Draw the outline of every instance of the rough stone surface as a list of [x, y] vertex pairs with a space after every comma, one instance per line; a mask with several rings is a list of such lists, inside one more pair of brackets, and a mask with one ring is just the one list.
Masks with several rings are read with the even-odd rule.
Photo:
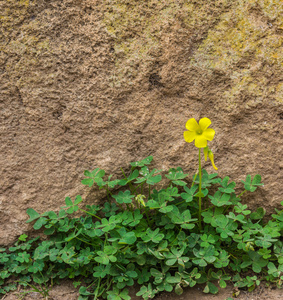
[[[283, 86], [282, 68], [283, 64], [283, 2], [279, 0], [181, 0], [177, 1], [163, 0], [32, 0], [0, 0], [0, 106], [1, 110], [0, 163], [0, 244], [12, 243], [21, 233], [30, 231], [31, 226], [24, 223], [27, 219], [26, 209], [31, 207], [40, 212], [55, 210], [64, 205], [64, 197], [81, 194], [90, 201], [99, 201], [104, 195], [95, 190], [89, 193], [89, 189], [80, 184], [84, 170], [99, 167], [120, 177], [120, 166], [126, 167], [129, 162], [153, 155], [155, 160], [154, 167], [165, 169], [180, 166], [192, 175], [197, 167], [197, 149], [183, 140], [186, 119], [209, 117], [217, 135], [211, 144], [220, 176], [228, 175], [237, 183], [248, 174], [261, 174], [265, 185], [252, 196], [244, 196], [252, 209], [263, 204], [270, 213], [282, 200], [283, 166], [282, 162]], [[207, 162], [207, 170], [213, 170]]]

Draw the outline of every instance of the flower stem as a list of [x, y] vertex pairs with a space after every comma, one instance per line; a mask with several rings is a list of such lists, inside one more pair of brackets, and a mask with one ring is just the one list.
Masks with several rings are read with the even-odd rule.
[[101, 218], [96, 215], [93, 214], [89, 212], [79, 208], [79, 210], [84, 212], [92, 216], [97, 218], [97, 219], [101, 220]]
[[199, 227], [200, 231], [202, 230], [201, 217], [202, 210], [201, 189], [201, 181], [202, 177], [201, 168], [201, 150], [199, 147]]

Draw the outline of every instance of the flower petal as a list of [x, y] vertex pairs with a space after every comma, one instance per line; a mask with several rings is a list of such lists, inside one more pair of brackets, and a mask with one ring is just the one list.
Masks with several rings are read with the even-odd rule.
[[207, 145], [207, 139], [202, 135], [196, 135], [195, 140], [195, 146], [198, 148], [205, 148]]
[[195, 139], [196, 135], [197, 134], [193, 131], [185, 131], [184, 133], [184, 137], [185, 141], [189, 143], [193, 141]]
[[212, 141], [214, 137], [215, 133], [215, 130], [211, 128], [206, 129], [205, 132], [204, 130], [202, 134], [207, 140]]
[[209, 157], [210, 161], [211, 160], [212, 165], [215, 170], [219, 170], [218, 169], [215, 165], [214, 160], [214, 156], [212, 152], [213, 151], [209, 151], [209, 155], [208, 153]]
[[210, 125], [211, 123], [210, 119], [206, 118], [202, 118], [201, 120], [200, 118], [199, 125], [203, 131], [207, 129]]
[[197, 122], [194, 118], [189, 119], [186, 123], [186, 129], [188, 129], [190, 131], [196, 131], [200, 129], [200, 127]]
[[207, 147], [203, 148], [204, 158], [205, 156], [205, 162], [207, 159], [207, 157], [209, 150], [210, 149], [206, 146]]

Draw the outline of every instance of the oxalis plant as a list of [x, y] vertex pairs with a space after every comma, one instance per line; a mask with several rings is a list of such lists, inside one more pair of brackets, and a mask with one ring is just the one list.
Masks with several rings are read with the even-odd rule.
[[259, 208], [253, 213], [246, 204], [241, 203], [241, 195], [245, 192], [253, 192], [262, 185], [260, 175], [247, 175], [243, 184], [245, 189], [237, 195], [235, 191], [236, 184], [228, 176], [222, 179], [218, 177], [217, 173], [209, 174], [202, 167], [202, 153], [205, 159], [209, 158], [215, 170], [214, 157], [207, 144], [214, 139], [215, 131], [209, 127], [212, 122], [207, 118], [202, 118], [198, 124], [194, 118], [187, 121], [184, 137], [188, 143], [195, 141], [195, 146], [199, 149], [198, 158], [199, 166], [198, 171], [190, 180], [180, 167], [170, 169], [164, 173], [167, 185], [160, 183], [162, 179], [161, 170], [149, 168], [153, 156], [131, 163], [127, 172], [122, 169], [124, 178], [113, 180], [111, 175], [106, 178], [104, 169], [83, 172], [86, 177], [81, 183], [90, 187], [95, 185], [106, 191], [107, 199], [103, 205], [81, 205], [83, 198], [79, 195], [72, 200], [69, 196], [65, 200], [65, 206], [58, 211], [49, 211], [41, 214], [30, 208], [26, 211], [29, 216], [27, 223], [34, 222], [34, 230], [43, 229], [47, 238], [42, 240], [38, 238], [30, 239], [25, 234], [21, 235], [13, 247], [0, 249], [0, 293], [4, 294], [16, 288], [16, 284], [20, 284], [24, 290], [23, 295], [31, 291], [37, 291], [47, 298], [50, 287], [62, 279], [72, 279], [75, 287], [79, 288], [79, 300], [88, 299], [129, 300], [128, 288], [136, 283], [140, 286], [136, 295], [141, 296], [146, 300], [163, 291], [182, 294], [184, 288], [202, 284], [204, 293], [216, 294], [219, 288], [225, 288], [227, 283], [234, 285], [238, 291], [245, 289], [251, 291], [263, 281], [267, 284], [282, 287], [283, 273], [283, 210], [275, 210], [271, 217], [263, 219], [266, 210]]

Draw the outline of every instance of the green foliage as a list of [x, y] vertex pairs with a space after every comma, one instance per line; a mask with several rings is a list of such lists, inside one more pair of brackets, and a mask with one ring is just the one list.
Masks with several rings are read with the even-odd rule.
[[[21, 235], [13, 247], [0, 249], [0, 293], [4, 294], [16, 289], [16, 285], [11, 283], [11, 279], [17, 278], [21, 285], [32, 287], [34, 291], [38, 290], [44, 297], [48, 296], [48, 286], [65, 278], [74, 279], [74, 286], [79, 288], [80, 299], [95, 299], [99, 297], [110, 300], [129, 300], [128, 288], [136, 282], [141, 285], [137, 295], [149, 300], [161, 291], [174, 292], [179, 295], [183, 293], [183, 288], [205, 283], [204, 292], [214, 294], [218, 293], [218, 287], [225, 288], [228, 282], [233, 282], [236, 287], [252, 290], [263, 280], [282, 286], [283, 274], [283, 245], [282, 241], [283, 221], [283, 211], [276, 210], [272, 220], [264, 221], [265, 210], [261, 207], [252, 213], [235, 193], [236, 184], [226, 177], [222, 180], [215, 174], [210, 175], [203, 169], [201, 192], [204, 205], [201, 215], [201, 228], [199, 224], [199, 214], [198, 199], [199, 177], [195, 176], [193, 184], [188, 185], [187, 176], [180, 167], [171, 169], [165, 176], [168, 183], [167, 188], [155, 189], [151, 187], [162, 180], [161, 170], [149, 170], [152, 156], [143, 160], [131, 163], [131, 171], [121, 179], [111, 180], [112, 176], [104, 180], [105, 172], [98, 168], [91, 172], [85, 171], [86, 178], [81, 183], [90, 186], [96, 184], [107, 191], [108, 201], [103, 206], [86, 205], [85, 210], [81, 208], [82, 196], [77, 196], [73, 201], [69, 196], [65, 200], [65, 206], [58, 212], [49, 211], [41, 214], [30, 208], [26, 211], [29, 217], [27, 223], [34, 222], [34, 229], [44, 229], [48, 240], [29, 239], [25, 234]], [[244, 182], [245, 190], [252, 192], [262, 185], [260, 176], [256, 175], [252, 180], [249, 174]], [[79, 211], [81, 216], [70, 216]]]

